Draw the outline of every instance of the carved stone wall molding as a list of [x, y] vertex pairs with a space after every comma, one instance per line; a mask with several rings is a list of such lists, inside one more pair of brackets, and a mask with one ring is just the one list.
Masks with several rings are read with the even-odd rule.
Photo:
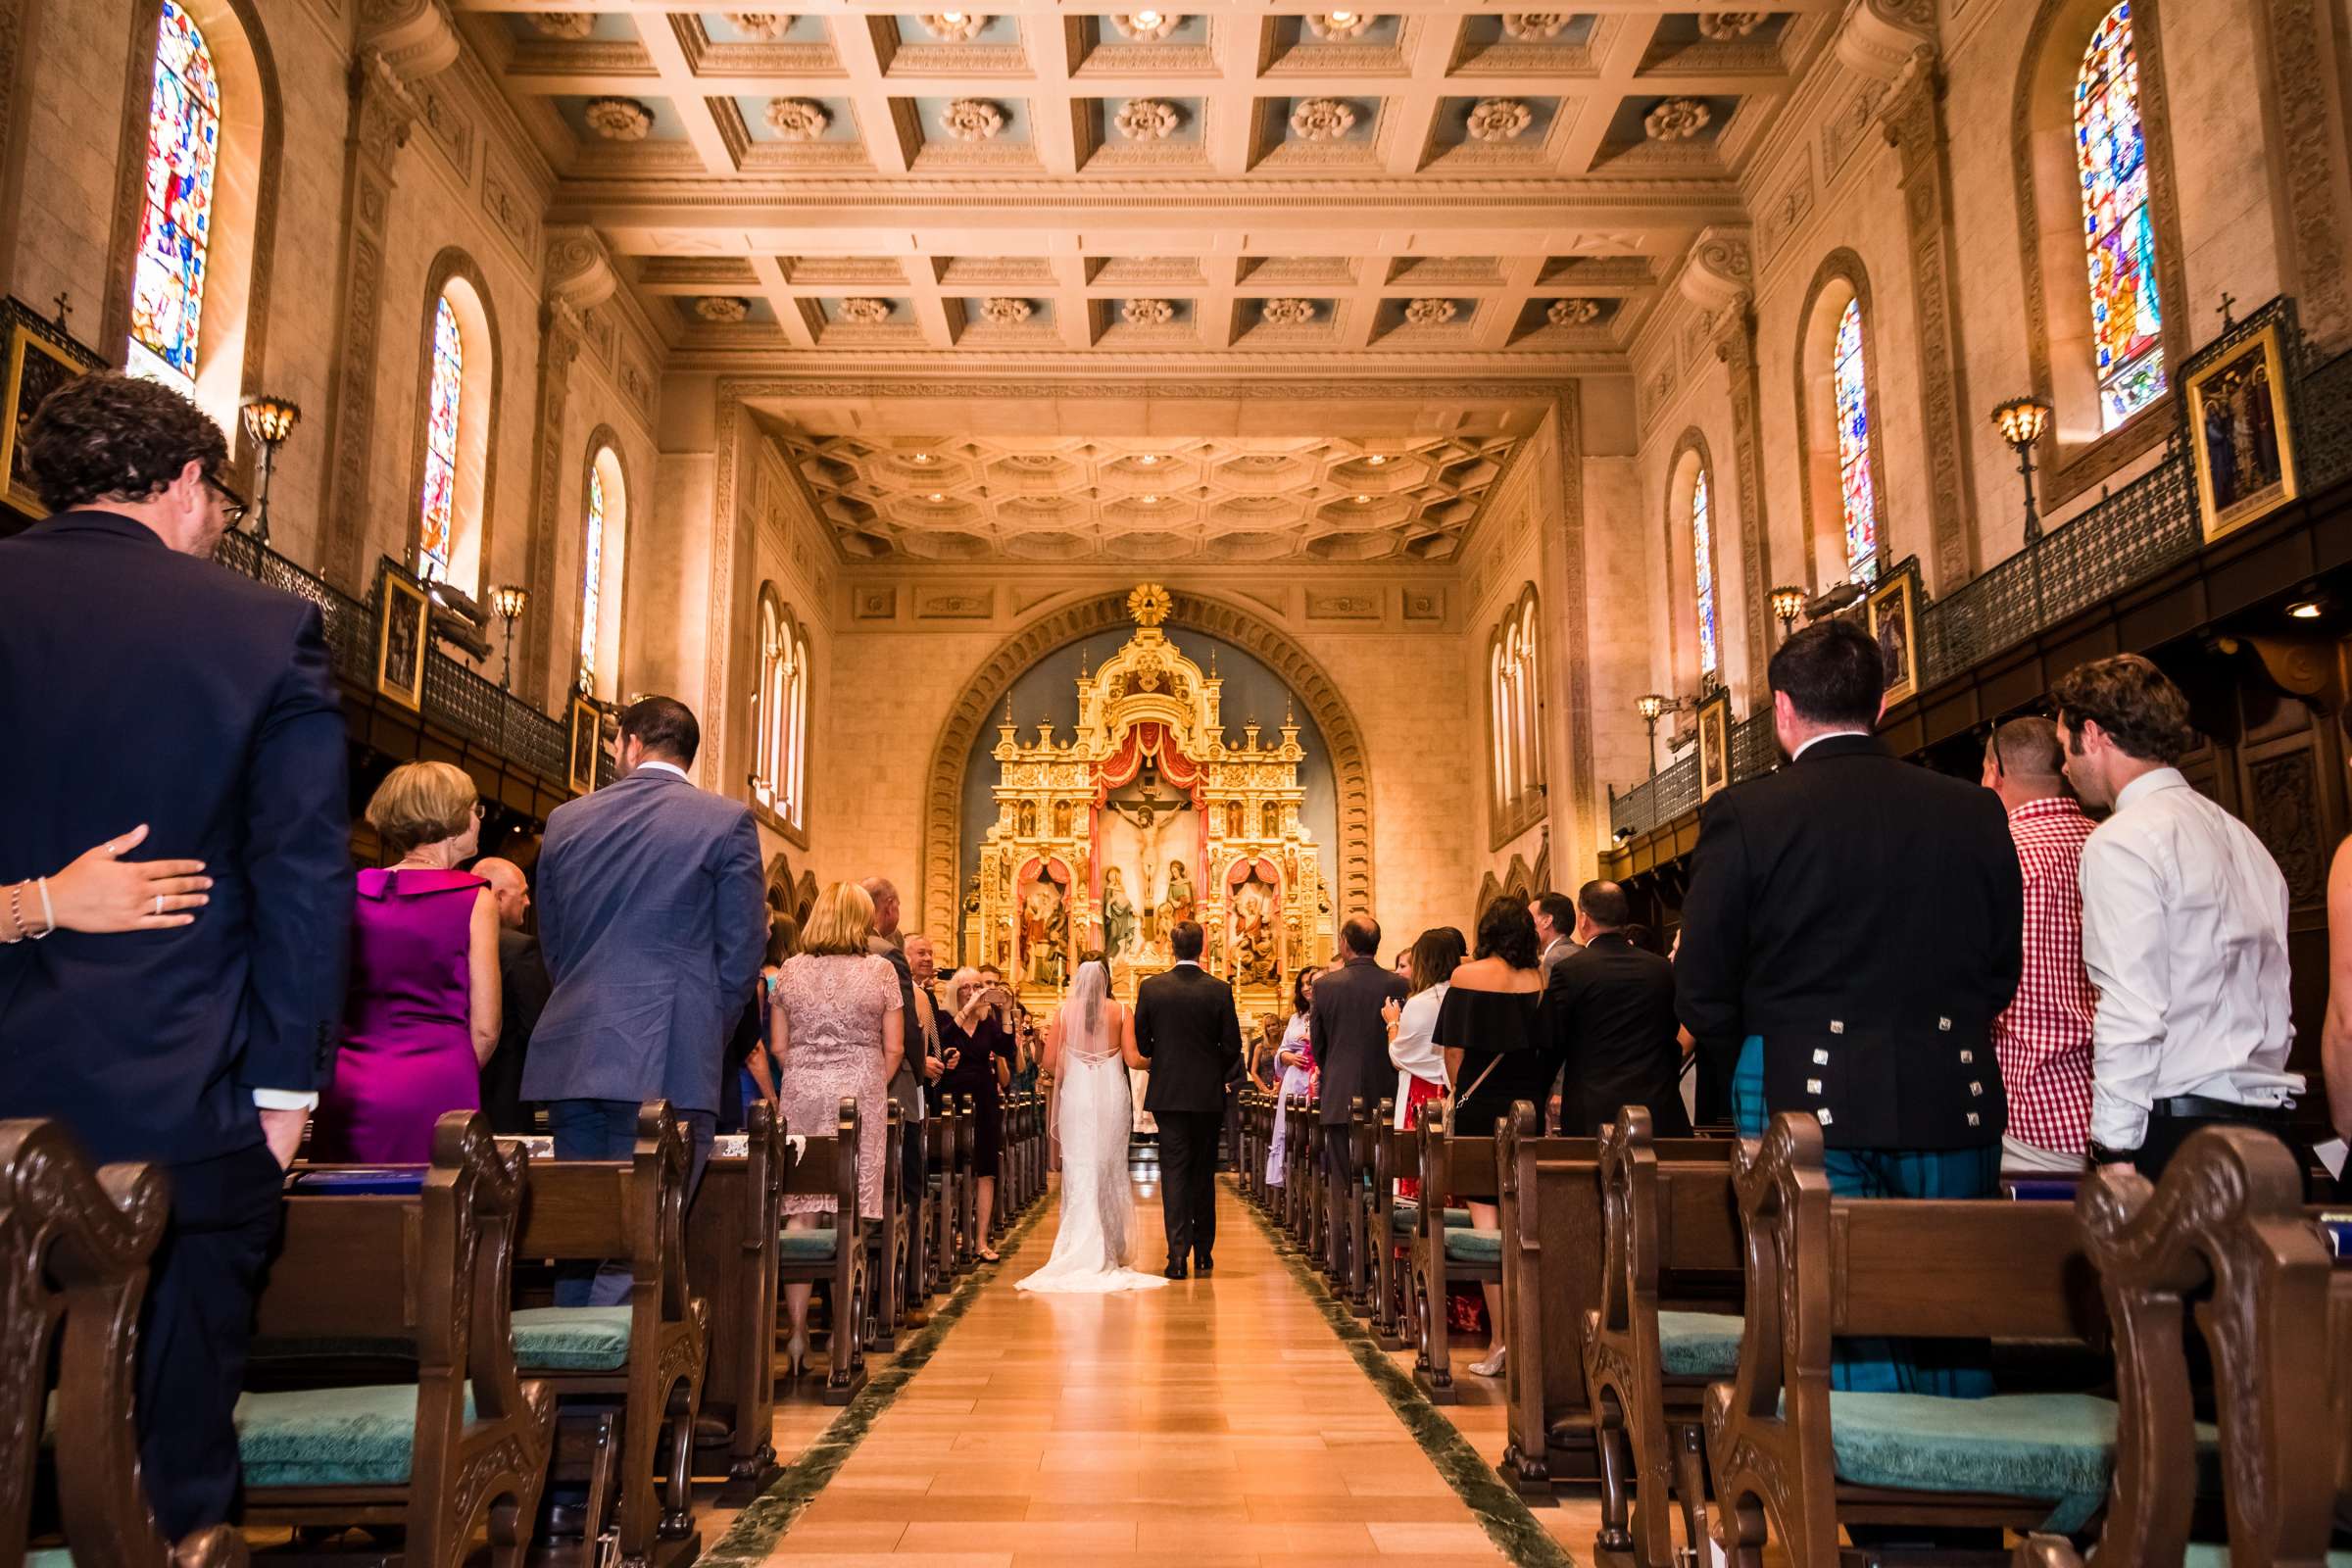
[[[913, 921], [952, 931], [958, 911], [957, 871], [961, 842], [961, 796], [965, 769], [976, 739], [994, 722], [1005, 693], [1023, 672], [1054, 651], [1082, 636], [1119, 631], [1131, 624], [1125, 589], [1091, 596], [1042, 614], [1001, 645], [967, 680], [934, 746], [923, 807], [920, 899]], [[1255, 656], [1288, 687], [1316, 723], [1329, 750], [1337, 793], [1335, 921], [1375, 910], [1369, 753], [1351, 710], [1327, 673], [1288, 633], [1242, 605], [1185, 589], [1171, 589], [1171, 623], [1214, 636]]]
[[564, 225], [549, 230], [545, 250], [544, 282], [547, 297], [561, 300], [575, 311], [584, 313], [611, 297], [618, 281], [610, 252], [595, 229], [587, 225]]
[[1748, 709], [1752, 711], [1768, 701], [1769, 615], [1772, 568], [1767, 506], [1761, 472], [1760, 432], [1760, 374], [1756, 345], [1756, 319], [1745, 301], [1726, 310], [1715, 325], [1715, 352], [1726, 368], [1733, 419], [1735, 479], [1740, 514], [1742, 609], [1746, 626]]
[[1936, 574], [1928, 586], [1936, 594], [1948, 594], [1980, 569], [1981, 549], [1975, 512], [1961, 315], [1950, 230], [1952, 199], [1940, 74], [1930, 51], [1917, 51], [1885, 101], [1881, 122], [1887, 141], [1898, 150], [1906, 220], [1929, 477], [1929, 523]]
[[379, 54], [400, 75], [413, 79], [435, 74], [457, 62], [461, 44], [443, 0], [366, 0], [361, 13], [358, 40], [362, 51]]
[[583, 344], [578, 314], [559, 299], [549, 301], [541, 312], [540, 358], [534, 403], [534, 449], [526, 580], [533, 612], [528, 617], [520, 674], [521, 692], [530, 701], [550, 701], [557, 596], [556, 546], [562, 527], [558, 514], [564, 456], [563, 434], [571, 370]]
[[2345, 228], [2344, 100], [2323, 62], [2341, 59], [2347, 44], [2343, 13], [2313, 0], [2269, 0], [2261, 10], [2271, 90], [2262, 96], [2270, 122], [2286, 212], [2283, 228], [2290, 244], [2287, 290], [2296, 296], [2298, 320], [2315, 348], [2330, 353], [2352, 336], [2352, 265]]
[[1559, 527], [1544, 532], [1545, 551], [1556, 558], [1548, 574], [1555, 608], [1546, 639], [1550, 666], [1539, 674], [1543, 691], [1557, 694], [1564, 712], [1553, 712], [1548, 722], [1566, 735], [1566, 790], [1555, 787], [1562, 775], [1557, 767], [1546, 770], [1554, 785], [1547, 793], [1553, 819], [1545, 844], [1560, 841], [1558, 828], [1563, 800], [1571, 821], [1588, 829], [1568, 838], [1575, 847], [1574, 880], [1581, 883], [1592, 862], [1596, 806], [1586, 519], [1583, 505], [1583, 458], [1577, 388], [1569, 387], [1553, 398], [1551, 420], [1559, 482], [1557, 497]]
[[1849, 11], [1834, 44], [1838, 62], [1861, 76], [1891, 83], [1904, 74], [1915, 53], [1923, 49], [1933, 52], [1936, 44], [1935, 7], [1932, 0], [1866, 0]]

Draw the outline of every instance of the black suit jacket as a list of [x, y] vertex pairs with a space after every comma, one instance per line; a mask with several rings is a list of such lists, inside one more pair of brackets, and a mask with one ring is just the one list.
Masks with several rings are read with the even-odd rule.
[[1681, 1054], [1677, 1038], [1674, 967], [1663, 957], [1639, 949], [1620, 933], [1597, 934], [1589, 946], [1564, 952], [1551, 968], [1543, 1007], [1552, 1049], [1566, 1063], [1562, 1103], [1563, 1135], [1592, 1136], [1629, 1103], [1648, 1107], [1658, 1136], [1685, 1136], [1690, 1124], [1678, 1091]]
[[1411, 993], [1407, 981], [1370, 956], [1350, 956], [1338, 969], [1324, 972], [1315, 983], [1309, 1019], [1309, 1050], [1318, 1070], [1321, 1121], [1329, 1126], [1348, 1122], [1351, 1099], [1360, 1097], [1368, 1110], [1375, 1107], [1382, 1097], [1395, 1099], [1396, 1071], [1390, 1061], [1383, 1006], [1392, 997], [1401, 1004]]
[[153, 829], [134, 858], [201, 858], [215, 885], [192, 926], [108, 936], [70, 933], [0, 948], [0, 1116], [56, 1116], [71, 1126], [94, 1159], [204, 1160], [261, 1141], [252, 1090], [319, 1091], [333, 1076], [353, 903], [345, 727], [315, 605], [171, 549], [142, 524], [118, 514], [87, 512], [57, 515], [0, 544], [0, 729], [10, 753], [0, 771], [0, 882], [55, 872], [90, 848], [144, 821]]
[[1134, 1022], [1138, 1052], [1151, 1062], [1145, 1108], [1152, 1112], [1222, 1112], [1226, 1078], [1242, 1054], [1241, 1029], [1231, 985], [1194, 964], [1181, 964], [1144, 981], [1138, 989]]
[[534, 1129], [528, 1105], [520, 1097], [520, 1083], [531, 1034], [553, 989], [535, 936], [502, 926], [499, 933], [499, 956], [502, 984], [502, 1021], [499, 1045], [479, 1072], [483, 1107], [496, 1133], [528, 1134]]
[[1734, 1050], [1746, 1035], [1763, 1037], [1767, 1107], [1817, 1113], [1830, 1147], [1939, 1150], [1996, 1143], [2006, 1122], [2002, 1084], [1989, 1040], [1991, 1022], [2013, 998], [2022, 968], [2022, 873], [1998, 797], [1975, 785], [1895, 760], [1874, 737], [1823, 739], [1787, 768], [1721, 793], [1703, 808], [1676, 968], [1679, 1017], [1705, 1046]]

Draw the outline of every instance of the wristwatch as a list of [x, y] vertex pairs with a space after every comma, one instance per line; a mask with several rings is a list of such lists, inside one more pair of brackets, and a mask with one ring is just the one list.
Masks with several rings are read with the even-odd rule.
[[2109, 1164], [2135, 1164], [2139, 1150], [2115, 1150], [2094, 1140], [2089, 1140], [2086, 1146], [2086, 1158], [2090, 1166]]

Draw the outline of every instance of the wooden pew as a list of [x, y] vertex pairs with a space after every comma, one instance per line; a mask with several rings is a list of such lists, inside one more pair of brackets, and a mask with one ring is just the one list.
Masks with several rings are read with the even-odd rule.
[[1361, 1097], [1350, 1097], [1350, 1119], [1347, 1129], [1351, 1164], [1357, 1175], [1354, 1190], [1348, 1195], [1344, 1214], [1337, 1217], [1336, 1226], [1340, 1266], [1335, 1282], [1335, 1293], [1356, 1318], [1373, 1316], [1371, 1250], [1377, 1203], [1373, 1147], [1377, 1131], [1373, 1113]]
[[152, 1254], [169, 1217], [168, 1178], [156, 1165], [120, 1163], [92, 1170], [63, 1124], [52, 1120], [0, 1120], [0, 1356], [5, 1358], [5, 1419], [0, 1421], [0, 1562], [24, 1562], [34, 1525], [52, 1356], [56, 1358], [54, 1440], [45, 1458], [54, 1469], [56, 1509], [67, 1548], [82, 1563], [107, 1562], [129, 1568], [222, 1568], [247, 1561], [243, 1539], [227, 1524], [203, 1528], [175, 1545], [163, 1538], [140, 1484], [135, 1416], [136, 1326]]
[[835, 1127], [821, 1136], [812, 1130], [786, 1185], [786, 1196], [814, 1193], [832, 1200], [834, 1226], [779, 1233], [778, 1285], [808, 1284], [828, 1287], [829, 1361], [821, 1397], [828, 1405], [846, 1405], [865, 1384], [866, 1372], [862, 1335], [869, 1285], [859, 1212], [858, 1170], [859, 1118], [855, 1099], [842, 1099]]
[[[2115, 1405], [2083, 1394], [2009, 1395], [1931, 1401], [1934, 1420], [1966, 1428], [1973, 1444], [1938, 1442], [1903, 1403], [1926, 1396], [1831, 1393], [1832, 1340], [1842, 1336], [2101, 1343], [2107, 1321], [2074, 1212], [2057, 1203], [1833, 1198], [1829, 1189], [1821, 1128], [1809, 1114], [1780, 1113], [1759, 1144], [1740, 1144], [1734, 1157], [1745, 1247], [1745, 1328], [1736, 1381], [1711, 1386], [1705, 1407], [1717, 1504], [1710, 1518], [1714, 1541], [1742, 1568], [1760, 1565], [1768, 1532], [1792, 1564], [1838, 1563], [1840, 1526], [2035, 1529], [2071, 1503], [2087, 1510], [2106, 1488]], [[2004, 1562], [1981, 1552], [1947, 1560]]]
[[1306, 1178], [1307, 1134], [1306, 1130], [1311, 1102], [1304, 1096], [1293, 1094], [1285, 1098], [1283, 1108], [1285, 1135], [1284, 1183], [1281, 1207], [1283, 1227], [1289, 1245], [1295, 1249], [1302, 1247], [1306, 1235], [1308, 1200]]
[[1646, 1107], [1629, 1104], [1603, 1132], [1599, 1152], [1600, 1202], [1605, 1240], [1598, 1305], [1584, 1315], [1583, 1365], [1601, 1484], [1602, 1518], [1595, 1554], [1629, 1554], [1641, 1568], [1673, 1568], [1672, 1505], [1679, 1501], [1690, 1543], [1704, 1540], [1708, 1492], [1704, 1451], [1704, 1399], [1709, 1383], [1735, 1375], [1740, 1332], [1740, 1235], [1728, 1140], [1669, 1140], [1662, 1154]]
[[959, 1271], [956, 1249], [957, 1217], [961, 1208], [958, 1185], [962, 1178], [955, 1157], [959, 1139], [955, 1097], [943, 1095], [925, 1124], [929, 1191], [926, 1196], [933, 1250], [930, 1261], [928, 1294], [942, 1294], [951, 1291]]
[[710, 1303], [709, 1363], [697, 1430], [697, 1446], [717, 1454], [727, 1478], [718, 1499], [738, 1507], [762, 1491], [776, 1469], [772, 1442], [774, 1347], [779, 1307], [777, 1257], [782, 1195], [791, 1154], [778, 1107], [763, 1101], [749, 1106], [741, 1154], [724, 1145], [714, 1152], [685, 1219], [689, 1291]]
[[1408, 1315], [1404, 1288], [1411, 1238], [1419, 1211], [1418, 1200], [1400, 1200], [1396, 1191], [1397, 1180], [1410, 1177], [1417, 1160], [1417, 1130], [1395, 1127], [1395, 1102], [1384, 1098], [1376, 1108], [1371, 1134], [1372, 1210], [1368, 1228], [1373, 1239], [1372, 1332], [1384, 1350], [1401, 1349], [1405, 1343], [1403, 1327]]
[[[256, 1309], [257, 1343], [238, 1415], [249, 1525], [303, 1530], [404, 1526], [403, 1560], [414, 1568], [454, 1568], [467, 1557], [476, 1530], [488, 1528], [492, 1560], [503, 1568], [521, 1568], [549, 1461], [557, 1401], [547, 1384], [517, 1378], [511, 1323], [512, 1269], [529, 1160], [523, 1149], [497, 1147], [481, 1113], [454, 1110], [438, 1118], [430, 1163], [413, 1192], [380, 1196], [306, 1188], [300, 1166], [290, 1175], [281, 1244]], [[318, 1387], [353, 1355], [414, 1359], [414, 1382]], [[323, 1351], [311, 1378], [266, 1353], [273, 1349]]]
[[[633, 1280], [625, 1306], [525, 1307], [513, 1314], [516, 1365], [559, 1397], [558, 1477], [570, 1460], [591, 1483], [583, 1536], [593, 1541], [612, 1519], [622, 1558], [633, 1563], [652, 1559], [657, 1538], [676, 1544], [663, 1556], [692, 1558], [700, 1549], [692, 1524], [691, 1453], [709, 1342], [710, 1303], [689, 1291], [683, 1221], [690, 1147], [665, 1100], [640, 1106], [635, 1150], [629, 1161], [542, 1161], [532, 1169], [515, 1249], [520, 1257], [564, 1263], [626, 1261]], [[605, 1493], [611, 1479], [605, 1430], [618, 1400], [616, 1499]], [[664, 1497], [658, 1509], [655, 1488], [658, 1455], [666, 1426], [671, 1449]]]
[[1455, 1281], [1501, 1284], [1501, 1232], [1446, 1225], [1444, 1203], [1499, 1200], [1495, 1138], [1446, 1135], [1438, 1102], [1428, 1102], [1418, 1108], [1417, 1164], [1423, 1199], [1413, 1228], [1407, 1281], [1408, 1317], [1417, 1347], [1415, 1380], [1435, 1404], [1458, 1401], [1451, 1372], [1446, 1301], [1448, 1285]]
[[[2120, 1422], [2114, 1481], [2095, 1553], [2099, 1562], [2179, 1568], [2187, 1553], [2198, 1496], [2198, 1442], [2183, 1321], [2192, 1302], [2213, 1365], [2227, 1521], [2227, 1561], [2238, 1568], [2320, 1565], [2351, 1489], [2345, 1484], [2352, 1435], [2343, 1418], [2352, 1357], [2352, 1272], [2331, 1265], [2330, 1249], [2301, 1203], [2302, 1172], [2286, 1146], [2258, 1129], [2217, 1127], [2199, 1131], [2182, 1146], [2156, 1186], [2126, 1166], [2105, 1166], [2088, 1175], [2074, 1206], [2114, 1326]], [[2036, 1533], [2017, 1552], [2020, 1568], [2081, 1568], [2083, 1559], [2064, 1536]]]
[[864, 1227], [868, 1250], [867, 1271], [871, 1284], [863, 1337], [866, 1350], [893, 1354], [898, 1347], [898, 1336], [907, 1311], [904, 1294], [906, 1266], [908, 1194], [905, 1193], [904, 1139], [910, 1133], [902, 1107], [894, 1101], [887, 1104], [884, 1137], [882, 1214], [878, 1223]]

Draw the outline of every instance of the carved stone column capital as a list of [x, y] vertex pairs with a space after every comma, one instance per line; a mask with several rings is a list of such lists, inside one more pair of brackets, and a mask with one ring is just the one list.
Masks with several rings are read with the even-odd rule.
[[611, 297], [617, 285], [617, 276], [607, 245], [592, 227], [585, 225], [564, 225], [549, 229], [544, 262], [544, 281], [551, 309], [560, 304], [568, 314], [575, 331], [580, 315]]
[[388, 180], [395, 155], [405, 146], [420, 110], [404, 74], [380, 51], [363, 50], [353, 61], [351, 86], [353, 97], [353, 139], [359, 151]]
[[1738, 302], [1746, 301], [1751, 295], [1753, 267], [1751, 251], [1746, 231], [1715, 225], [1702, 229], [1693, 240], [1690, 255], [1681, 273], [1679, 287], [1684, 297], [1712, 318]]
[[1867, 0], [1849, 13], [1834, 45], [1838, 62], [1862, 76], [1892, 84], [1904, 75], [1916, 52], [1923, 48], [1932, 52], [1936, 44], [1935, 0]]
[[381, 56], [402, 78], [413, 80], [435, 74], [457, 62], [461, 41], [443, 0], [365, 0], [361, 12], [358, 39], [362, 55], [372, 53]]
[[1923, 45], [1914, 51], [1880, 105], [1879, 125], [1888, 144], [1900, 152], [1906, 181], [1939, 153], [1943, 119], [1938, 111], [1943, 74], [1936, 51]]
[[1752, 294], [1742, 290], [1707, 317], [1707, 333], [1717, 358], [1735, 374], [1743, 373], [1753, 366], [1755, 318]]

